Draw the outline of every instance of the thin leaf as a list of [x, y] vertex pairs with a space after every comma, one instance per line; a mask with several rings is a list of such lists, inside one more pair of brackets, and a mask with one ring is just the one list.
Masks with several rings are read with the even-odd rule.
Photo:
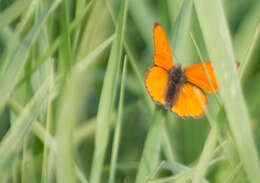
[[0, 15], [0, 30], [1, 32], [2, 28], [6, 26], [14, 20], [25, 10], [27, 6], [29, 6], [32, 0], [19, 0], [17, 1], [16, 1], [6, 9]]
[[203, 179], [210, 164], [211, 159], [214, 153], [215, 147], [217, 140], [217, 127], [215, 122], [212, 127], [207, 139], [201, 155], [197, 166], [195, 170], [195, 174], [192, 182], [195, 183], [200, 183]]
[[142, 183], [148, 180], [152, 174], [152, 173], [156, 168], [159, 164], [160, 151], [161, 147], [161, 141], [162, 137], [161, 133], [162, 129], [162, 126], [165, 121], [165, 119], [161, 110], [157, 110], [154, 115], [154, 119], [152, 124], [148, 132], [146, 139], [142, 156], [138, 170], [136, 179], [136, 183]]
[[210, 57], [212, 61], [221, 87], [220, 94], [223, 100], [225, 109], [231, 130], [234, 136], [238, 151], [243, 162], [244, 167], [250, 181], [253, 182], [260, 182], [260, 168], [256, 148], [253, 139], [253, 135], [250, 126], [250, 121], [247, 109], [242, 92], [237, 71], [236, 72], [235, 59], [230, 36], [221, 1], [195, 0], [194, 2], [207, 48]]
[[6, 68], [5, 72], [0, 73], [0, 81], [1, 85], [0, 90], [0, 110], [2, 110], [9, 98], [13, 89], [14, 89], [20, 78], [28, 57], [29, 51], [45, 22], [50, 13], [56, 8], [60, 1], [56, 0], [51, 3], [47, 9], [40, 18], [36, 25], [34, 25], [30, 32], [27, 35], [16, 50], [13, 52], [7, 65], [7, 70]]
[[171, 39], [172, 47], [175, 58], [180, 59], [182, 59], [184, 56], [185, 45], [186, 43], [188, 32], [190, 25], [191, 14], [192, 14], [193, 1], [189, 0], [184, 0], [181, 10], [176, 21]]
[[50, 92], [49, 83], [50, 79], [47, 79], [43, 84], [42, 86], [37, 92], [34, 96], [21, 112], [19, 116], [14, 122], [11, 128], [6, 135], [2, 141], [0, 145], [0, 154], [2, 158], [0, 160], [0, 179], [2, 178], [3, 180], [6, 171], [8, 170], [15, 159], [17, 153], [18, 153], [24, 138], [30, 131], [31, 130], [32, 122], [37, 118], [41, 111], [40, 110], [41, 108], [35, 106], [45, 105], [44, 104], [48, 99]]
[[119, 17], [118, 25], [116, 29], [116, 38], [113, 43], [110, 57], [108, 63], [107, 69], [101, 94], [97, 117], [97, 125], [95, 137], [95, 143], [94, 158], [93, 158], [91, 171], [90, 180], [91, 183], [96, 183], [100, 182], [101, 174], [102, 169], [106, 152], [106, 150], [109, 138], [110, 124], [112, 110], [114, 103], [115, 95], [117, 86], [117, 82], [119, 73], [120, 63], [123, 45], [125, 24], [126, 20], [126, 16], [128, 0], [124, 0], [121, 5]]
[[120, 96], [119, 101], [118, 118], [116, 124], [114, 136], [114, 140], [112, 149], [111, 166], [110, 170], [109, 183], [113, 183], [115, 180], [116, 171], [116, 167], [118, 155], [120, 138], [121, 132], [123, 107], [124, 95], [124, 84], [126, 75], [127, 63], [127, 58], [125, 55], [124, 64], [122, 78], [121, 83]]

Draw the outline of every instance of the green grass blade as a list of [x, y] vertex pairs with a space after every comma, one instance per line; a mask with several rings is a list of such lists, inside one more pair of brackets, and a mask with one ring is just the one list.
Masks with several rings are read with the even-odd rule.
[[[74, 165], [73, 151], [72, 136], [74, 125], [78, 108], [77, 104], [78, 100], [76, 95], [78, 95], [77, 89], [73, 83], [76, 80], [72, 79], [67, 83], [66, 89], [65, 87], [64, 89], [64, 95], [61, 99], [59, 106], [60, 110], [58, 114], [58, 120], [57, 118], [58, 123], [57, 140], [57, 146], [58, 154], [59, 154], [56, 159], [56, 163], [57, 177], [58, 182], [69, 183], [75, 183], [76, 181]], [[68, 84], [70, 82], [72, 84]], [[73, 106], [73, 108], [70, 107]]]
[[124, 46], [126, 50], [129, 57], [130, 64], [134, 72], [135, 76], [142, 91], [143, 95], [145, 99], [144, 99], [148, 107], [150, 113], [151, 111], [151, 114], [154, 110], [154, 105], [145, 87], [144, 82], [144, 77], [141, 73], [140, 69], [139, 69], [137, 64], [137, 60], [134, 56], [132, 51], [128, 45], [126, 41], [124, 45]]
[[191, 176], [192, 176], [193, 170], [188, 170], [184, 171], [180, 173], [179, 174], [164, 178], [161, 178], [149, 181], [146, 183], [167, 183], [171, 182], [178, 183], [184, 183], [188, 182]]
[[[153, 14], [150, 7], [149, 8], [149, 3], [146, 1], [131, 0], [129, 4], [129, 6], [130, 12], [140, 32], [142, 37], [146, 44], [149, 49], [149, 50], [153, 50], [152, 39], [153, 38], [149, 35], [152, 35], [152, 27], [155, 21], [158, 21], [157, 17], [153, 15]], [[135, 5], [139, 4], [138, 5], [138, 6]]]
[[[44, 127], [40, 124], [40, 122], [36, 120], [32, 125], [32, 130], [38, 138], [44, 142], [47, 146], [55, 151], [57, 151], [56, 147], [56, 143], [52, 136], [46, 131], [45, 131]], [[23, 107], [14, 100], [13, 99], [9, 99], [8, 103], [8, 107], [12, 109], [12, 111], [14, 111], [16, 115], [20, 115], [23, 109]]]
[[180, 59], [184, 58], [184, 52], [189, 29], [190, 25], [191, 14], [192, 14], [193, 1], [188, 0], [184, 0], [181, 10], [176, 21], [171, 39], [173, 54], [177, 59], [177, 60]]
[[[61, 5], [60, 14], [61, 43], [63, 46], [59, 47], [59, 64], [58, 66], [59, 72], [62, 77], [61, 84], [64, 91], [59, 100], [58, 108], [59, 108], [57, 120], [57, 148], [59, 155], [56, 160], [57, 183], [76, 183], [76, 171], [74, 167], [74, 156], [73, 141], [72, 136], [74, 128], [78, 113], [79, 101], [78, 97], [80, 96], [77, 85], [77, 81], [74, 76], [69, 74], [71, 70], [72, 64], [71, 42], [70, 38], [69, 29], [69, 16], [70, 12], [68, 0], [64, 0]], [[74, 108], [70, 108], [71, 105]]]
[[[177, 174], [174, 176], [183, 176], [181, 175], [186, 174], [185, 176], [189, 178], [187, 179], [193, 180], [194, 178], [194, 174], [196, 173], [194, 169], [195, 168], [191, 168], [179, 163], [173, 162], [164, 162], [161, 168], [164, 169], [171, 171], [173, 174]], [[210, 183], [206, 180], [204, 179], [200, 182], [205, 183]], [[171, 179], [171, 176], [170, 178], [166, 178], [166, 180], [169, 179]], [[178, 180], [177, 178], [176, 183]], [[163, 178], [162, 180], [164, 180]], [[181, 177], [180, 178], [181, 180]]]
[[60, 47], [59, 69], [60, 72], [66, 75], [70, 70], [71, 72], [72, 62], [71, 43], [69, 31], [69, 11], [70, 13], [69, 6], [69, 2], [68, 0], [64, 0], [62, 4], [61, 3], [60, 15], [60, 19], [61, 27], [60, 25], [61, 33], [61, 44], [64, 45]]
[[235, 55], [237, 60], [241, 63], [240, 67], [241, 81], [243, 88], [243, 89], [249, 87], [247, 84], [248, 84], [248, 80], [250, 80], [253, 76], [254, 78], [255, 70], [258, 66], [258, 59], [254, 59], [254, 55], [258, 54], [257, 40], [259, 40], [260, 18], [260, 1], [256, 1], [254, 5], [248, 12], [239, 25], [238, 30], [234, 36], [233, 40], [234, 48]]
[[217, 127], [215, 122], [212, 127], [207, 139], [198, 163], [192, 183], [198, 183], [202, 182], [204, 175], [205, 175], [208, 168], [210, 164], [211, 159], [213, 156], [215, 148], [215, 146], [217, 142]]
[[[46, 60], [53, 55], [60, 45], [61, 43], [62, 35], [61, 35], [56, 38], [56, 39], [50, 46], [42, 55], [36, 63], [34, 67], [21, 78], [18, 84], [18, 85], [22, 83], [30, 77]], [[83, 10], [79, 16], [74, 20], [71, 23], [69, 27], [70, 28], [69, 31], [71, 32], [75, 29], [76, 29], [80, 22], [89, 10], [92, 4], [92, 2], [90, 2]], [[105, 47], [106, 43], [104, 42], [105, 45], [101, 46], [102, 44], [100, 46], [100, 52], [104, 50], [103, 49], [101, 49]], [[93, 56], [97, 54], [98, 56], [98, 53], [94, 54], [93, 52], [94, 55]]]
[[257, 40], [259, 36], [260, 28], [260, 23], [259, 23], [250, 46], [248, 49], [248, 53], [247, 53], [245, 58], [242, 62], [239, 69], [240, 72], [239, 73], [241, 78], [241, 82], [243, 86], [245, 85], [248, 80], [248, 76], [249, 76], [253, 68], [255, 67], [257, 63], [253, 63], [256, 62], [252, 59], [249, 58], [252, 56], [254, 49], [256, 45]]
[[[82, 26], [82, 22], [81, 22], [78, 27], [79, 28], [72, 32], [73, 39], [72, 37], [73, 43], [72, 45], [73, 53], [76, 53], [77, 46], [79, 45], [80, 31], [81, 33]], [[83, 11], [84, 11], [85, 3], [86, 3], [85, 1], [77, 0], [75, 3], [75, 18], [78, 18]], [[90, 3], [93, 1], [88, 2]]]
[[[57, 150], [56, 144], [52, 145], [51, 142], [48, 147], [47, 141], [48, 142], [50, 142], [50, 138], [49, 134], [51, 131], [51, 127], [54, 123], [54, 114], [53, 116], [54, 101], [52, 100], [50, 101], [49, 102], [47, 107], [46, 122], [46, 131], [47, 133], [41, 138], [46, 139], [42, 142], [44, 143], [43, 155], [42, 164], [42, 168], [41, 183], [47, 183], [51, 181], [52, 173], [54, 170], [53, 161], [54, 163], [53, 159]], [[49, 72], [53, 81], [52, 83], [53, 87], [55, 83], [54, 80], [54, 71], [53, 64]], [[38, 122], [37, 121], [33, 127], [34, 134], [37, 129], [36, 127], [40, 126]], [[40, 134], [39, 130], [35, 133]], [[52, 146], [56, 145], [55, 146], [55, 147]]]
[[35, 106], [45, 105], [44, 104], [48, 99], [50, 93], [49, 84], [50, 79], [48, 79], [43, 83], [42, 87], [41, 87], [30, 101], [23, 109], [18, 117], [14, 122], [11, 128], [1, 142], [0, 147], [0, 153], [1, 157], [0, 164], [1, 175], [0, 178], [4, 178], [5, 173], [11, 165], [14, 160], [15, 160], [16, 154], [21, 146], [22, 143], [25, 136], [29, 133], [31, 129], [32, 123], [38, 116], [41, 110], [40, 111], [41, 108]]
[[241, 23], [240, 22], [239, 28], [234, 38], [234, 50], [235, 54], [237, 57], [238, 61], [244, 61], [244, 60], [246, 57], [248, 49], [250, 46], [257, 28], [259, 26], [260, 14], [260, 1], [256, 1], [254, 6], [252, 8], [247, 14]]
[[148, 181], [151, 176], [153, 171], [159, 166], [159, 160], [161, 147], [161, 143], [162, 133], [161, 135], [162, 130], [162, 126], [165, 121], [165, 119], [161, 110], [157, 110], [154, 115], [154, 119], [152, 124], [148, 132], [148, 133], [144, 147], [141, 160], [139, 166], [136, 179], [136, 183], [142, 183], [146, 181]]
[[221, 1], [196, 0], [194, 1], [200, 24], [206, 44], [209, 55], [214, 65], [217, 76], [221, 87], [220, 94], [223, 100], [225, 109], [231, 130], [234, 136], [238, 151], [249, 179], [252, 182], [260, 182], [260, 171], [259, 162], [255, 145], [253, 139], [253, 135], [250, 126], [250, 121], [247, 109], [242, 92], [237, 71], [236, 72], [235, 59], [230, 36]]
[[58, 67], [60, 75], [62, 76], [61, 81], [63, 93], [59, 99], [58, 109], [59, 108], [57, 120], [57, 147], [59, 155], [56, 160], [57, 183], [76, 183], [76, 172], [74, 166], [74, 160], [73, 135], [74, 125], [75, 125], [80, 108], [78, 107], [81, 105], [79, 97], [80, 97], [83, 90], [83, 88], [79, 89], [78, 83], [81, 75], [79, 74], [70, 75], [71, 73], [72, 64], [71, 41], [69, 31], [69, 18], [70, 10], [69, 6], [70, 2], [69, 0], [64, 0], [61, 6], [60, 13], [60, 17], [61, 27], [60, 25], [61, 33], [61, 43], [63, 46], [59, 47], [59, 60]]
[[102, 169], [106, 152], [107, 145], [109, 137], [111, 114], [114, 102], [115, 94], [117, 86], [117, 82], [119, 73], [122, 50], [123, 45], [125, 24], [126, 20], [126, 16], [128, 0], [124, 0], [121, 5], [119, 17], [118, 25], [116, 29], [116, 39], [114, 40], [106, 72], [99, 105], [98, 109], [97, 120], [97, 125], [95, 137], [95, 144], [94, 157], [92, 163], [90, 179], [90, 183], [96, 183], [100, 182]]
[[87, 69], [91, 63], [93, 63], [98, 56], [110, 45], [115, 38], [115, 36], [114, 34], [111, 36], [102, 43], [95, 49], [89, 54], [84, 58], [78, 62], [78, 63], [74, 65], [76, 66], [73, 66], [73, 72], [78, 73], [76, 72], [81, 72]]
[[183, 0], [177, 0], [173, 1], [171, 0], [167, 0], [167, 2], [169, 10], [169, 17], [171, 25], [172, 28], [176, 23], [177, 19], [177, 18], [179, 15], [183, 2]]
[[172, 145], [172, 139], [170, 137], [169, 130], [167, 129], [167, 125], [168, 124], [164, 123], [162, 129], [163, 142], [162, 143], [163, 149], [164, 155], [165, 153], [166, 159], [167, 161], [174, 162], [176, 159], [176, 153], [174, 153]]
[[31, 47], [43, 26], [49, 14], [56, 8], [59, 3], [59, 1], [57, 0], [52, 2], [47, 9], [40, 18], [36, 25], [34, 25], [30, 32], [27, 35], [24, 39], [19, 46], [12, 54], [9, 61], [8, 62], [7, 61], [8, 65], [5, 71], [5, 72], [0, 74], [0, 80], [1, 84], [0, 91], [0, 110], [2, 110], [11, 94], [12, 91], [15, 87], [20, 78], [28, 57], [29, 51]]
[[2, 28], [6, 26], [14, 20], [25, 10], [27, 6], [29, 6], [32, 0], [19, 0], [17, 1], [16, 1], [11, 5], [4, 11], [1, 13], [0, 14], [0, 30], [1, 32]]
[[[136, 78], [141, 89], [142, 94], [143, 92], [144, 99], [147, 105], [150, 112], [152, 113], [154, 110], [154, 106], [153, 102], [152, 102], [150, 97], [146, 90], [144, 83], [144, 77], [139, 68], [137, 64], [138, 63], [136, 58], [130, 46], [129, 45], [129, 41], [126, 39], [124, 42], [124, 47], [126, 51], [130, 62], [130, 66], [131, 66], [134, 72]], [[106, 1], [106, 5], [111, 15], [113, 23], [115, 24], [115, 14], [113, 9], [108, 1]]]
[[75, 167], [76, 174], [78, 178], [78, 180], [82, 183], [88, 183], [88, 180], [86, 179], [84, 173], [83, 175], [83, 171], [82, 171], [77, 167]]
[[26, 12], [25, 11], [23, 15], [22, 13], [21, 22], [17, 25], [16, 32], [19, 35], [21, 35], [22, 31], [25, 31], [26, 28], [30, 22], [29, 22], [33, 16], [35, 12], [39, 7], [41, 2], [40, 0], [35, 0], [37, 1], [33, 1], [27, 9]]
[[[41, 125], [39, 121], [35, 120], [32, 125], [32, 131], [47, 147], [49, 149], [53, 152], [54, 152], [57, 157], [58, 155], [57, 142], [55, 138]], [[23, 108], [22, 106], [12, 99], [11, 98], [8, 102], [8, 106], [18, 115], [22, 112]], [[76, 174], [78, 178], [81, 182], [86, 183], [88, 182], [84, 176], [83, 172], [81, 171], [77, 165], [75, 167]], [[50, 160], [54, 161], [53, 157], [50, 157], [49, 161]], [[51, 163], [50, 161], [49, 163]]]
[[127, 58], [125, 55], [123, 71], [122, 75], [121, 84], [120, 94], [119, 103], [118, 116], [115, 129], [114, 136], [114, 140], [112, 150], [111, 164], [110, 171], [109, 179], [109, 183], [113, 183], [115, 180], [116, 171], [116, 167], [118, 155], [120, 139], [122, 122], [123, 109], [124, 93], [125, 86], [124, 85], [127, 69]]

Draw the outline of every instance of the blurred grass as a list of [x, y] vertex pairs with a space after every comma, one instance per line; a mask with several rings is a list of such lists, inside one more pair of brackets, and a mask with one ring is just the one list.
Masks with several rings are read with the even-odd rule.
[[[178, 182], [189, 182], [240, 183], [259, 182], [259, 143], [260, 138], [259, 123], [260, 115], [259, 111], [260, 103], [259, 87], [260, 77], [260, 41], [259, 36], [260, 14], [258, 0], [233, 0], [211, 1], [201, 0], [129, 1], [57, 0], [40, 1], [22, 0], [1, 0], [0, 5], [0, 154], [0, 182], [7, 183], [91, 182]], [[155, 21], [159, 22], [164, 28], [171, 43], [175, 63], [180, 63], [185, 67], [194, 63], [211, 60], [214, 64], [221, 88], [219, 96], [209, 96], [209, 104], [206, 117], [198, 119], [179, 119], [173, 114], [154, 104], [145, 89], [144, 78], [149, 67], [153, 65], [153, 44], [152, 29]], [[121, 75], [121, 62], [126, 54], [128, 59], [127, 77]], [[235, 59], [241, 63], [238, 76], [235, 67]], [[219, 103], [214, 102], [215, 97], [219, 98]], [[121, 76], [121, 83], [121, 96], [119, 90]]]
[[[244, 164], [248, 177], [251, 182], [259, 182], [260, 178], [259, 174], [260, 170], [259, 161], [255, 145], [253, 139], [253, 135], [250, 126], [250, 121], [246, 105], [243, 97], [238, 75], [236, 71], [235, 60], [235, 56], [234, 56], [230, 37], [221, 2], [211, 3], [205, 2], [207, 1], [199, 2], [195, 1], [196, 10], [198, 14], [199, 20], [210, 57], [213, 61], [220, 84], [222, 87], [220, 94], [222, 98], [230, 127], [236, 143], [238, 151]], [[215, 24], [208, 25], [215, 19]], [[211, 33], [215, 33], [212, 36]]]
[[148, 181], [152, 176], [153, 170], [154, 172], [159, 165], [159, 162], [161, 142], [161, 135], [162, 127], [164, 122], [164, 117], [162, 111], [157, 109], [154, 114], [153, 121], [146, 138], [147, 139], [145, 143], [144, 149], [138, 170], [136, 180], [137, 183], [140, 183]]
[[117, 83], [119, 75], [120, 66], [124, 36], [126, 18], [128, 1], [124, 0], [121, 5], [120, 10], [118, 24], [116, 28], [116, 37], [113, 43], [109, 60], [102, 90], [97, 116], [97, 124], [95, 138], [95, 148], [90, 177], [90, 182], [100, 182], [101, 177], [102, 167], [104, 162], [109, 135], [111, 115], [112, 113], [112, 109], [114, 106], [117, 89]]
[[121, 85], [119, 102], [118, 111], [118, 115], [115, 129], [114, 136], [114, 140], [112, 149], [111, 164], [109, 179], [109, 182], [112, 183], [115, 181], [116, 168], [118, 153], [119, 155], [119, 149], [122, 124], [122, 118], [124, 99], [124, 85], [127, 69], [127, 57], [125, 56], [123, 69], [122, 74]]

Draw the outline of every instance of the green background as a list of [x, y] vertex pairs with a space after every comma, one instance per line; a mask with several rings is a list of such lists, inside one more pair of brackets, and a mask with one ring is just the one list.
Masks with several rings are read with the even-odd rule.
[[[42, 183], [57, 182], [61, 183], [134, 182], [179, 182], [194, 182], [235, 183], [260, 182], [259, 148], [260, 96], [260, 41], [259, 36], [260, 24], [260, 0], [107, 0], [0, 0], [0, 183]], [[209, 102], [205, 117], [197, 119], [181, 119], [162, 107], [153, 103], [145, 88], [144, 81], [145, 76], [153, 62], [154, 49], [152, 33], [154, 22], [159, 22], [164, 29], [170, 42], [174, 57], [174, 62], [186, 67], [193, 64], [212, 60], [220, 85], [220, 94], [208, 96]], [[235, 67], [235, 60], [240, 63], [239, 71]]]

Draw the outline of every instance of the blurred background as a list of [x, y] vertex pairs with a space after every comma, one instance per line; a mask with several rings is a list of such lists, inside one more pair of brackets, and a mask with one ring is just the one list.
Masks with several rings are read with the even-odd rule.
[[[185, 67], [203, 61], [210, 61], [202, 34], [196, 12], [191, 0], [129, 0], [128, 2], [116, 0], [62, 0], [0, 0], [0, 112], [0, 182], [16, 183], [51, 182], [107, 182], [111, 181], [111, 153], [118, 150], [114, 180], [111, 182], [135, 182], [145, 150], [149, 153], [149, 147], [144, 145], [148, 140], [148, 134], [154, 121], [154, 106], [145, 89], [144, 82], [145, 75], [153, 64], [154, 49], [152, 32], [154, 23], [159, 22], [166, 32], [172, 48], [175, 63], [180, 63]], [[156, 162], [147, 177], [147, 181], [176, 182], [191, 182], [193, 174], [186, 170], [193, 170], [200, 158], [211, 127], [208, 117], [196, 119], [181, 119], [163, 108], [156, 105], [163, 119], [163, 130], [157, 132], [165, 142], [154, 141], [155, 152], [151, 151], [151, 160]], [[260, 88], [260, 42], [259, 38], [260, 0], [222, 0], [223, 6], [232, 40], [235, 57], [245, 69], [241, 84], [251, 120], [252, 134], [259, 150]], [[219, 112], [216, 96], [209, 96], [209, 112], [219, 124], [220, 129], [214, 156], [203, 181], [219, 183], [227, 182], [249, 182], [245, 173], [223, 110]], [[123, 68], [127, 59], [125, 78], [121, 83]], [[121, 126], [121, 133], [114, 130], [119, 122]], [[118, 148], [114, 147], [117, 138], [120, 142]], [[124, 97], [118, 95], [123, 88]], [[166, 181], [165, 177], [173, 178]], [[118, 138], [115, 134], [121, 134]]]

